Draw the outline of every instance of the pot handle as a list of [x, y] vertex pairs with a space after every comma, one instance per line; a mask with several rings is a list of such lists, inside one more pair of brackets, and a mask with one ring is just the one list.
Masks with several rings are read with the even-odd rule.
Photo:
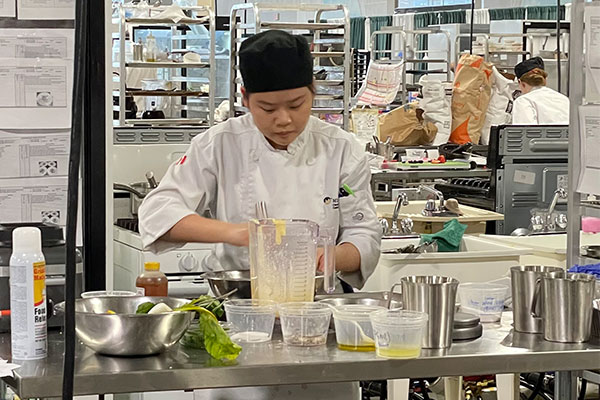
[[541, 294], [541, 278], [537, 278], [535, 286], [534, 294], [531, 305], [530, 314], [533, 318], [540, 319], [543, 317], [539, 315], [536, 312], [537, 305]]
[[118, 183], [113, 183], [113, 190], [119, 190], [128, 192], [136, 196], [141, 199], [145, 198], [145, 194], [143, 194], [129, 185]]
[[395, 293], [394, 290], [397, 286], [401, 286], [401, 283], [396, 283], [393, 285], [392, 286], [387, 294], [387, 301], [386, 308], [389, 309], [391, 308], [391, 305], [394, 293]]
[[324, 263], [323, 267], [324, 281], [324, 291], [329, 294], [333, 293], [335, 291], [336, 273], [335, 253], [336, 243], [336, 238], [334, 235], [334, 230], [330, 228], [321, 228], [319, 232], [319, 242], [323, 249], [323, 259]]

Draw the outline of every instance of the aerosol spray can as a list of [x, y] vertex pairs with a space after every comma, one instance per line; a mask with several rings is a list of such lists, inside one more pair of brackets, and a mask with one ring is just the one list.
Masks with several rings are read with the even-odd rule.
[[46, 274], [46, 266], [41, 243], [41, 230], [35, 227], [21, 227], [14, 230], [12, 239], [13, 249], [9, 264], [10, 268], [10, 293], [12, 358], [18, 360], [31, 360], [45, 358], [47, 354], [47, 331], [46, 288], [45, 284]]

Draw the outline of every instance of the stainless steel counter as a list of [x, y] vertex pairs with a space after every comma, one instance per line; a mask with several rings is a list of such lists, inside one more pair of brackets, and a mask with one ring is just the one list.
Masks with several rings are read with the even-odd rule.
[[[75, 394], [80, 395], [247, 386], [412, 378], [427, 376], [449, 376], [542, 371], [575, 371], [598, 368], [600, 364], [600, 341], [577, 345], [561, 344], [545, 342], [539, 335], [512, 333], [509, 326], [511, 314], [506, 314], [506, 323], [501, 327], [485, 327], [483, 337], [475, 341], [456, 344], [445, 354], [424, 350], [420, 358], [412, 360], [389, 360], [377, 358], [374, 353], [357, 353], [341, 351], [336, 348], [334, 335], [330, 335], [327, 346], [308, 348], [290, 347], [277, 340], [267, 344], [246, 345], [237, 362], [228, 364], [211, 359], [204, 351], [190, 350], [179, 346], [162, 355], [142, 358], [119, 358], [100, 356], [80, 344], [77, 350], [76, 363]], [[22, 362], [22, 367], [15, 370], [15, 378], [3, 378], [22, 398], [55, 397], [61, 395], [62, 367], [62, 335], [52, 332], [49, 336], [49, 356], [46, 360]], [[7, 359], [10, 353], [10, 336], [0, 334], [0, 357]]]
[[392, 200], [392, 183], [397, 183], [418, 182], [424, 180], [459, 178], [490, 177], [492, 171], [488, 169], [479, 168], [474, 170], [411, 170], [407, 171], [383, 170], [380, 172], [373, 172], [371, 179], [372, 191], [376, 200]]

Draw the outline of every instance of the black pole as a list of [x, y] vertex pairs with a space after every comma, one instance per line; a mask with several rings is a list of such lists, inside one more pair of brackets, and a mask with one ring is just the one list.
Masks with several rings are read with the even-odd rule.
[[473, 53], [473, 44], [474, 24], [474, 20], [475, 4], [475, 0], [471, 0], [471, 6], [470, 27], [470, 31], [469, 52], [471, 56]]
[[561, 92], [561, 69], [562, 65], [561, 60], [561, 44], [560, 46], [561, 38], [561, 22], [560, 9], [561, 7], [560, 0], [557, 0], [557, 7], [556, 11], [557, 15], [556, 24], [557, 48], [556, 52], [557, 66], [557, 75], [558, 91]]
[[83, 244], [84, 266], [84, 291], [106, 290], [106, 176], [105, 159], [106, 155], [105, 88], [105, 20], [104, 1], [88, 0], [87, 75], [87, 83], [85, 89], [84, 129], [82, 167], [82, 189], [83, 197], [82, 206]]
[[84, 104], [86, 77], [87, 25], [87, 8], [88, 0], [77, 0], [75, 4], [76, 11], [75, 16], [75, 37], [74, 68], [71, 133], [68, 178], [67, 213], [66, 236], [66, 263], [65, 300], [64, 357], [62, 395], [63, 400], [69, 400], [73, 399], [75, 348], [75, 312], [76, 250], [77, 215], [79, 188], [79, 175], [82, 141], [84, 126]]

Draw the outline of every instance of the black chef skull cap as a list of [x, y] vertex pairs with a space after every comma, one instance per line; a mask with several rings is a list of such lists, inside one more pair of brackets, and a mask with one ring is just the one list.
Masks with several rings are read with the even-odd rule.
[[311, 85], [313, 81], [313, 62], [309, 47], [305, 38], [299, 35], [294, 35], [278, 30], [269, 30], [247, 38], [240, 47], [239, 56], [240, 70], [242, 75], [244, 87], [248, 93], [266, 92], [298, 88]]
[[537, 68], [544, 70], [544, 63], [542, 57], [534, 57], [524, 61], [520, 63], [515, 66], [515, 76], [519, 79], [525, 74], [530, 71]]

